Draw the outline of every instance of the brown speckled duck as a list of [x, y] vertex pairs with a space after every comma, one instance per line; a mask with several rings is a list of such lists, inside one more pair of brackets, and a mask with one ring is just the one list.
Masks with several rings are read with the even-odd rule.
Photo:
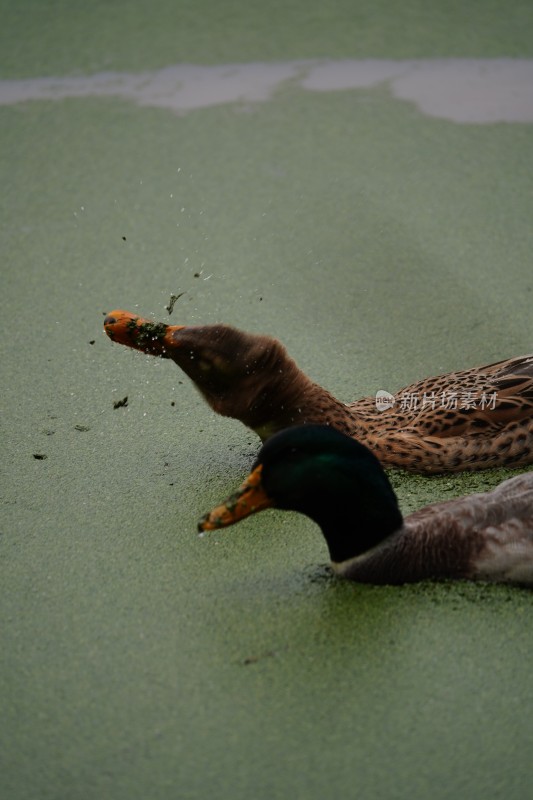
[[251, 473], [238, 490], [224, 503], [202, 518], [198, 527], [201, 532], [222, 528], [269, 507], [300, 512], [310, 517], [321, 529], [327, 543], [333, 569], [340, 576], [355, 581], [378, 584], [399, 584], [427, 579], [468, 579], [533, 585], [533, 471], [511, 478], [491, 491], [432, 504], [403, 518], [394, 492], [378, 460], [365, 446], [330, 427], [309, 425], [293, 427], [276, 434], [262, 447]]
[[153, 355], [171, 359], [189, 376], [205, 399], [217, 413], [238, 419], [258, 434], [263, 441], [282, 429], [301, 424], [327, 424], [361, 441], [374, 452], [383, 465], [425, 474], [479, 469], [501, 466], [523, 466], [533, 462], [533, 355], [518, 357], [488, 365], [426, 379], [406, 387], [393, 396], [365, 398], [346, 405], [307, 377], [290, 357], [281, 343], [272, 337], [247, 333], [227, 325], [175, 326], [151, 322], [129, 312], [117, 310], [109, 313], [104, 322], [105, 331], [112, 340]]

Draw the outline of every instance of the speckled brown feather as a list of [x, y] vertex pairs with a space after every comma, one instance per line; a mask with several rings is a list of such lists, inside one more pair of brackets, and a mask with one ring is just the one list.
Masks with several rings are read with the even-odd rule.
[[[494, 409], [476, 407], [447, 409], [441, 406], [402, 410], [394, 408], [381, 412], [377, 411], [374, 398], [367, 398], [347, 406], [349, 412], [358, 418], [364, 417], [365, 442], [386, 465], [403, 467], [415, 472], [430, 473], [480, 469], [499, 466], [523, 466], [533, 462], [533, 356], [527, 355], [506, 360], [480, 367], [429, 378], [413, 384], [399, 391], [395, 397], [434, 395], [438, 398], [443, 393], [460, 397], [470, 393], [474, 396], [497, 396]], [[345, 430], [352, 435], [358, 435], [353, 431]]]
[[[518, 357], [480, 367], [424, 379], [397, 392], [395, 406], [384, 411], [377, 410], [375, 398], [365, 398], [346, 405], [310, 379], [300, 370], [279, 341], [270, 337], [252, 334], [222, 324], [191, 327], [152, 323], [128, 312], [114, 310], [106, 317], [104, 328], [111, 339], [139, 350], [173, 360], [186, 372], [209, 404], [217, 413], [238, 419], [256, 432], [263, 441], [277, 431], [299, 424], [328, 424], [361, 441], [374, 451], [384, 465], [421, 473], [455, 472], [501, 466], [523, 466], [533, 462], [533, 355]], [[467, 394], [497, 396], [494, 408], [461, 408], [461, 400]], [[401, 403], [403, 397], [414, 396], [420, 399], [435, 393], [435, 407], [413, 408]], [[437, 402], [442, 393], [449, 399], [455, 392], [458, 408], [446, 408]]]

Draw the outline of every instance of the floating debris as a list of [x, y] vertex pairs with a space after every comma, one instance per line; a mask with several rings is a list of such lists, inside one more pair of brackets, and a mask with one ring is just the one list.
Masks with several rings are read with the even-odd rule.
[[176, 295], [172, 294], [171, 294], [169, 302], [169, 304], [165, 307], [169, 315], [171, 315], [174, 308], [174, 306], [177, 300], [186, 293], [185, 291]]
[[75, 430], [82, 432], [86, 432], [90, 430], [90, 428], [91, 427], [80, 424], [77, 424], [74, 426]]
[[113, 405], [114, 409], [118, 409], [119, 408], [128, 406], [128, 396], [125, 396], [123, 399], [115, 401]]
[[277, 657], [277, 652], [273, 650], [264, 652], [256, 655], [251, 655], [242, 659], [241, 664], [248, 665], [255, 664], [265, 659]]
[[41, 453], [33, 453], [33, 458], [37, 460], [44, 460], [48, 458], [49, 457], [45, 454]]

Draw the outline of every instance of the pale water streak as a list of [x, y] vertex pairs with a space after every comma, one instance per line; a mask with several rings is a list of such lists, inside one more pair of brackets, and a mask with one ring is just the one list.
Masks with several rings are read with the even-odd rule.
[[179, 64], [155, 71], [140, 73], [101, 73], [88, 76], [10, 80], [0, 80], [0, 105], [10, 105], [35, 100], [113, 96], [130, 100], [141, 106], [161, 107], [180, 113], [227, 103], [255, 103], [268, 101], [275, 92], [288, 82], [307, 91], [319, 92], [349, 90], [386, 86], [394, 97], [414, 103], [422, 113], [460, 123], [533, 122], [533, 59], [449, 59], [393, 61], [395, 60], [303, 61], [206, 66]]

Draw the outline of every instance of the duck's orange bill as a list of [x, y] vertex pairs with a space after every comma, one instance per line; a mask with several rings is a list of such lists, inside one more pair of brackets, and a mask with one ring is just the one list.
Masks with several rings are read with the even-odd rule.
[[198, 525], [199, 532], [213, 530], [231, 525], [250, 515], [268, 507], [272, 507], [275, 503], [266, 493], [261, 482], [262, 465], [260, 463], [250, 474], [236, 491], [223, 504], [218, 506], [201, 519]]
[[169, 357], [176, 345], [172, 334], [186, 326], [173, 326], [162, 323], [156, 323], [138, 316], [130, 312], [121, 310], [114, 310], [106, 315], [104, 322], [104, 330], [111, 340], [149, 354], [165, 357]]

